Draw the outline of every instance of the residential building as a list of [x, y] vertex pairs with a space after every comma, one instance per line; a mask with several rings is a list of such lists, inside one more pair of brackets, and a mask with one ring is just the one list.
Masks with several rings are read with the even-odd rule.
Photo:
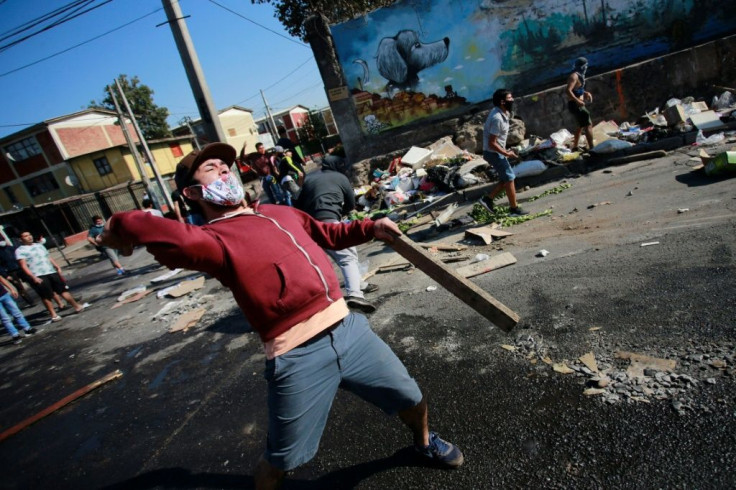
[[[238, 151], [246, 144], [249, 151], [254, 151], [255, 144], [259, 141], [257, 127], [253, 117], [253, 110], [234, 105], [218, 111], [218, 117], [226, 138], [225, 142], [234, 147]], [[173, 129], [172, 133], [176, 135], [187, 135], [194, 133], [198, 143], [202, 146], [209, 142], [205, 136], [204, 128], [201, 119], [190, 120], [188, 124], [184, 124]]]
[[[79, 194], [79, 188], [75, 180], [76, 176], [70, 167], [69, 160], [75, 157], [126, 144], [121, 128], [117, 123], [117, 115], [113, 112], [102, 109], [87, 109], [79, 112], [47, 120], [0, 139], [0, 208], [5, 211], [16, 207], [43, 203]], [[131, 134], [136, 141], [132, 125], [128, 123]]]
[[278, 140], [278, 134], [277, 129], [282, 126], [286, 129], [287, 135], [295, 144], [299, 144], [298, 129], [303, 126], [308, 117], [309, 109], [301, 105], [297, 105], [288, 109], [275, 113], [271, 113], [277, 128], [273, 128], [268, 117], [259, 118], [255, 121], [258, 127], [259, 140], [268, 146], [269, 139], [263, 139], [268, 135], [272, 135]]

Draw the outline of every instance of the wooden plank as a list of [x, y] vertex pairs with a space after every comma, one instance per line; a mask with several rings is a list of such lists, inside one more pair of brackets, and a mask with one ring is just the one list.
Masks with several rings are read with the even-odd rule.
[[420, 246], [416, 244], [405, 236], [401, 235], [394, 238], [390, 245], [396, 252], [408, 260], [430, 277], [450, 292], [500, 328], [509, 332], [519, 321], [519, 315], [494, 298], [487, 292], [435, 259]]
[[488, 259], [461, 267], [456, 269], [456, 273], [465, 278], [469, 278], [479, 275], [513, 264], [517, 262], [516, 258], [511, 253], [505, 252], [494, 256], [493, 256]]
[[436, 243], [420, 243], [419, 245], [424, 248], [428, 249], [435, 248], [441, 251], [460, 251], [468, 249], [466, 245], [458, 244]]
[[115, 370], [107, 375], [79, 389], [73, 393], [63, 398], [59, 401], [1, 433], [0, 434], [0, 442], [1, 442], [24, 429], [32, 424], [74, 401], [108, 382], [123, 376], [123, 373], [119, 370]]

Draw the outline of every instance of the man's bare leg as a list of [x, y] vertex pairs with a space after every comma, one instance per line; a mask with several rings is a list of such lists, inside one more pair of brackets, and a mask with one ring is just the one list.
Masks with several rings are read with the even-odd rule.
[[578, 149], [579, 147], [579, 142], [583, 129], [584, 128], [579, 128], [575, 131], [574, 135], [574, 139], [573, 150]]
[[413, 407], [398, 413], [400, 419], [412, 430], [414, 445], [418, 447], [423, 447], [429, 445], [428, 411], [426, 399], [423, 398], [421, 402]]
[[68, 291], [64, 291], [61, 295], [69, 304], [73, 306], [74, 310], [78, 312], [84, 309], [72, 296]]
[[510, 208], [517, 208], [516, 192], [515, 187], [515, 182], [512, 180], [503, 184], [509, 201]]
[[49, 313], [49, 315], [53, 318], [57, 316], [57, 314], [53, 306], [53, 304], [51, 300], [42, 298], [42, 301], [44, 305]]
[[254, 474], [254, 478], [255, 488], [258, 490], [270, 490], [279, 488], [284, 478], [285, 472], [273, 466], [261, 456], [256, 466]]
[[593, 136], [592, 127], [591, 126], [587, 126], [584, 128], [589, 150], [593, 148], [594, 146], [594, 140]]

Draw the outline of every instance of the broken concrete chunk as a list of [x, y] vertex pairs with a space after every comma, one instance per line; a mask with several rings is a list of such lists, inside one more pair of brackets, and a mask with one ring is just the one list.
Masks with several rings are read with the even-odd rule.
[[589, 352], [580, 357], [579, 359], [590, 371], [598, 373], [599, 371], [595, 357], [594, 352]]
[[553, 365], [553, 370], [561, 374], [571, 374], [575, 372], [574, 370], [569, 367], [564, 363], [556, 363], [554, 364]]

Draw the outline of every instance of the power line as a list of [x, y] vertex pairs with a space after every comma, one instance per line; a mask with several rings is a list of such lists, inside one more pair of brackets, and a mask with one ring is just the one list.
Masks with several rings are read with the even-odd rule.
[[131, 21], [106, 32], [58, 52], [30, 63], [6, 72], [0, 74], [0, 78], [37, 64], [77, 48], [119, 30], [158, 12], [162, 10], [162, 7]]
[[88, 2], [91, 0], [76, 0], [53, 11], [26, 22], [16, 27], [2, 33], [0, 33], [0, 42], [8, 38], [26, 31], [35, 26], [72, 8], [77, 6], [82, 3]]
[[324, 85], [322, 81], [318, 82], [318, 83], [308, 87], [283, 99], [272, 104], [274, 105], [278, 105], [295, 97], [303, 93], [313, 89], [321, 85]]
[[[263, 90], [264, 92], [272, 88], [278, 84], [285, 80], [303, 66], [313, 59], [313, 56], [310, 57], [290, 72], [285, 75], [281, 78], [264, 89]], [[256, 94], [254, 95], [235, 103], [234, 105], [237, 105], [258, 97], [261, 94]]]
[[217, 2], [213, 0], [208, 0], [212, 3], [233, 14], [264, 29], [276, 35], [294, 43], [300, 46], [308, 48], [309, 46], [293, 39], [258, 23], [227, 7], [222, 5]]
[[92, 7], [88, 9], [66, 17], [51, 24], [33, 33], [0, 47], [0, 52], [4, 51], [15, 45], [16, 45], [41, 33], [49, 30], [60, 25], [89, 12], [107, 4], [113, 0], [107, 0], [102, 3], [98, 5]]

